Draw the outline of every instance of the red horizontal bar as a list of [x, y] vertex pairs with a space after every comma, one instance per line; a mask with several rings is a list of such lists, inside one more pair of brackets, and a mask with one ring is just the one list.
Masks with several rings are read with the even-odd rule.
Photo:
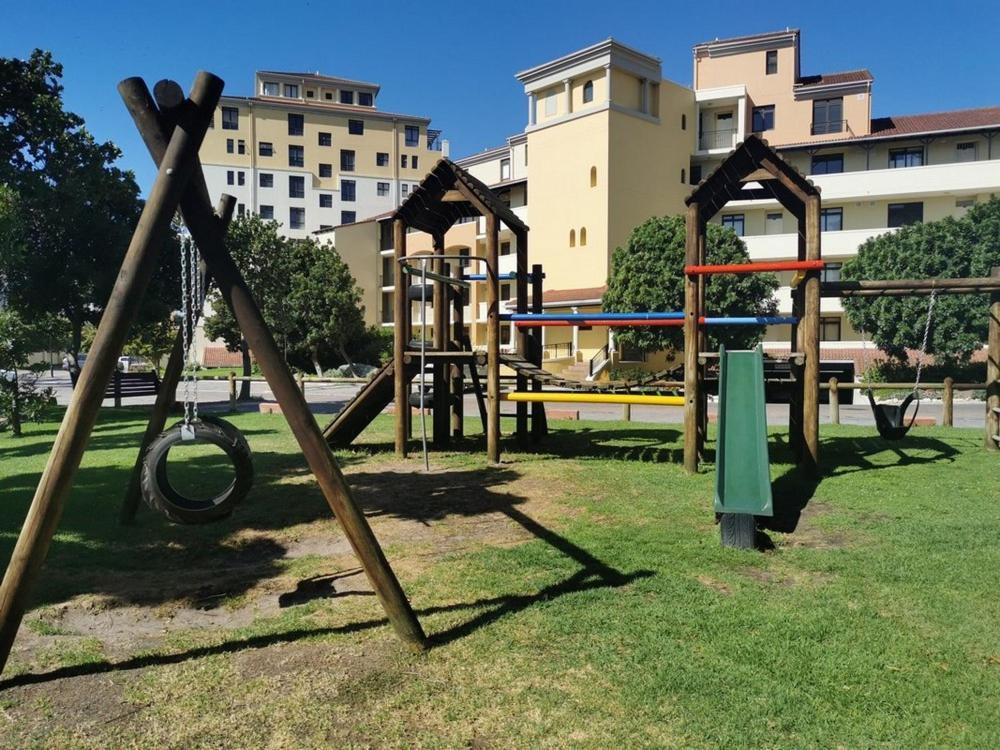
[[[684, 326], [684, 320], [651, 320], [647, 319], [627, 320], [617, 319], [611, 320], [598, 319], [594, 320], [558, 321], [534, 321], [530, 320], [524, 321], [514, 321], [515, 326], [519, 328], [588, 326], [613, 327], [639, 326], [652, 327], [680, 327]], [[704, 316], [699, 321], [704, 324]]]
[[727, 273], [738, 274], [758, 272], [806, 270], [816, 270], [825, 268], [825, 262], [821, 260], [809, 260], [805, 261], [789, 261], [757, 262], [741, 264], [703, 265], [691, 265], [685, 266], [685, 273], [691, 275], [702, 275]]

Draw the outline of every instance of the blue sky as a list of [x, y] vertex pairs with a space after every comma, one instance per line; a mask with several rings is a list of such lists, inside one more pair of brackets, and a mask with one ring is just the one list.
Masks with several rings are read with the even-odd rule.
[[[880, 116], [999, 104], [1000, 58], [993, 33], [1000, 27], [1000, 3], [983, 3], [952, 11], [938, 3], [889, 1], [831, 5], [814, 2], [628, 2], [576, 2], [481, 3], [438, 0], [431, 2], [258, 2], [195, 2], [179, 0], [157, 5], [141, 0], [7, 1], [0, 27], [0, 57], [26, 57], [35, 46], [51, 50], [63, 64], [66, 106], [82, 116], [98, 139], [115, 141], [124, 152], [121, 164], [135, 172], [145, 192], [155, 173], [114, 88], [120, 79], [139, 74], [152, 83], [167, 76], [187, 87], [197, 69], [206, 69], [226, 79], [228, 94], [249, 95], [255, 69], [309, 70], [381, 83], [380, 109], [429, 116], [451, 142], [452, 156], [459, 157], [502, 143], [505, 136], [524, 128], [527, 104], [513, 73], [611, 36], [662, 59], [664, 77], [691, 85], [691, 45], [708, 39], [795, 27], [802, 29], [802, 70], [804, 74], [868, 67], [875, 76], [873, 115]], [[152, 7], [172, 10], [153, 14]]]

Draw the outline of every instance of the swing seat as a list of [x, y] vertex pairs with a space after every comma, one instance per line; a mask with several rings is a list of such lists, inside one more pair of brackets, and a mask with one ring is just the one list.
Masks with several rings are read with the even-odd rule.
[[875, 420], [877, 431], [883, 439], [890, 441], [898, 441], [903, 439], [914, 424], [919, 410], [919, 399], [913, 415], [908, 424], [904, 422], [905, 412], [916, 397], [914, 393], [909, 393], [899, 405], [880, 404], [876, 402], [872, 391], [868, 389], [867, 395]]

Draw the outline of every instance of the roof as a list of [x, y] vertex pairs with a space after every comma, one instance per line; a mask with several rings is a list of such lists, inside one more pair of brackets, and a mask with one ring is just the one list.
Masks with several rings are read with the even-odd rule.
[[[397, 210], [392, 218], [401, 220], [408, 226], [435, 235], [444, 235], [448, 229], [461, 219], [477, 217], [486, 213], [494, 215], [514, 232], [527, 232], [528, 228], [490, 188], [448, 158], [442, 158]], [[446, 193], [455, 189], [465, 196], [466, 200], [447, 200]]]
[[607, 289], [606, 285], [594, 287], [543, 291], [543, 304], [552, 304], [578, 302], [582, 302], [596, 300], [600, 301]]
[[366, 106], [340, 104], [336, 102], [313, 100], [306, 101], [289, 99], [281, 97], [222, 95], [220, 102], [231, 101], [270, 105], [287, 109], [299, 109], [312, 112], [319, 110], [349, 114], [362, 115], [370, 118], [393, 119], [407, 120], [427, 124], [431, 123], [431, 118], [417, 115], [390, 112]]
[[[819, 195], [819, 188], [811, 181], [802, 175], [762, 139], [752, 133], [732, 151], [692, 192], [685, 200], [686, 205], [697, 204], [701, 221], [708, 221], [731, 200], [776, 200], [796, 216], [804, 217], [806, 198]], [[756, 182], [760, 187], [751, 187]]]
[[332, 83], [353, 85], [354, 86], [378, 89], [380, 88], [379, 84], [363, 81], [323, 75], [317, 72], [291, 72], [283, 71], [263, 70], [257, 72], [258, 76], [263, 75], [272, 75], [302, 78], [318, 81], [323, 81]]
[[796, 28], [787, 28], [783, 30], [734, 37], [722, 38], [717, 38], [713, 40], [702, 42], [695, 45], [696, 48], [720, 44], [741, 43], [762, 40], [789, 35], [798, 35], [801, 31]]
[[837, 72], [806, 76], [801, 76], [795, 84], [799, 86], [817, 86], [861, 82], [869, 82], [875, 80], [870, 71], [866, 69], [858, 69], [847, 71]]

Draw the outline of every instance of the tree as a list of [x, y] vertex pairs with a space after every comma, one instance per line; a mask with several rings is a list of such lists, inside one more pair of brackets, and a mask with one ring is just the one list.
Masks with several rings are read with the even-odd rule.
[[43, 363], [33, 365], [29, 364], [31, 354], [43, 348], [52, 321], [45, 320], [29, 323], [12, 308], [0, 309], [0, 429], [10, 428], [15, 437], [22, 435], [22, 426], [25, 421], [37, 421], [46, 405], [50, 403], [52, 396], [52, 388], [37, 389], [37, 375], [48, 366]]
[[[63, 109], [61, 80], [62, 68], [47, 51], [35, 50], [27, 61], [0, 57], [0, 182], [16, 194], [24, 244], [18, 253], [0, 243], [0, 276], [5, 279], [8, 303], [28, 316], [59, 314], [69, 322], [70, 338], [67, 347], [74, 356], [79, 353], [85, 323], [98, 323], [143, 206], [133, 175], [114, 166], [121, 153], [113, 143], [95, 141], [78, 116]], [[140, 316], [145, 322], [166, 317], [176, 293], [176, 238], [167, 237], [161, 267], [144, 300]]]
[[345, 361], [353, 373], [353, 364], [348, 353], [348, 347], [361, 342], [365, 335], [363, 315], [362, 294], [347, 265], [331, 245], [321, 245], [312, 239], [297, 242], [290, 257], [293, 265], [288, 310], [294, 330], [293, 337], [297, 354], [308, 357], [317, 375], [324, 373], [319, 357], [324, 349], [331, 349]]
[[[1000, 199], [994, 198], [969, 210], [965, 216], [911, 225], [870, 239], [860, 246], [857, 256], [843, 264], [842, 275], [844, 279], [954, 278], [988, 276], [993, 266], [1000, 266]], [[891, 357], [905, 361], [907, 349], [919, 349], [922, 343], [929, 303], [928, 297], [844, 298], [843, 305], [853, 328], [861, 330]], [[986, 339], [988, 328], [988, 295], [942, 295], [935, 301], [927, 351], [949, 365], [967, 361]]]
[[[609, 312], [643, 312], [680, 311], [684, 309], [685, 221], [683, 216], [650, 218], [632, 231], [624, 247], [619, 247], [613, 252], [608, 288], [603, 297], [603, 308]], [[725, 274], [711, 277], [705, 292], [706, 314], [716, 316], [774, 316], [778, 308], [774, 295], [779, 283], [774, 275], [764, 273], [739, 275]], [[616, 329], [616, 341], [646, 352], [665, 350], [672, 352], [682, 349], [683, 333], [682, 328], [646, 326]], [[709, 223], [706, 238], [706, 262], [712, 264], [733, 264], [749, 262], [750, 258], [742, 240], [732, 230]], [[765, 326], [722, 326], [708, 329], [709, 347], [715, 348], [722, 344], [735, 349], [751, 348], [760, 342]]]

